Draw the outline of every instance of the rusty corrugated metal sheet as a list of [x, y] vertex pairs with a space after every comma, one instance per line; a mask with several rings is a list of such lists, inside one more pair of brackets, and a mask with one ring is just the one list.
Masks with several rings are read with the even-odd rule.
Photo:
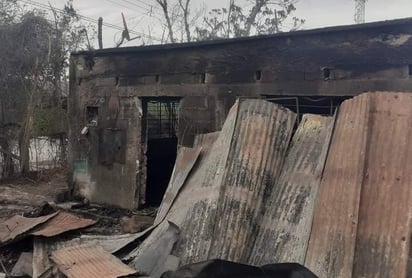
[[303, 116], [302, 120], [290, 144], [288, 153], [282, 168], [282, 173], [279, 179], [274, 185], [269, 198], [265, 205], [264, 216], [261, 220], [262, 224], [256, 236], [255, 242], [248, 263], [255, 265], [261, 265], [273, 263], [290, 262], [304, 263], [307, 245], [309, 239], [316, 196], [328, 150], [335, 117], [325, 117], [307, 114]]
[[32, 229], [41, 224], [56, 216], [57, 212], [49, 215], [35, 218], [28, 218], [18, 215], [16, 215], [0, 224], [0, 246], [4, 245], [17, 238], [23, 236]]
[[229, 112], [221, 132], [208, 153], [202, 158], [196, 170], [187, 181], [184, 189], [181, 194], [177, 198], [166, 219], [178, 225], [181, 229], [180, 239], [176, 246], [175, 252], [181, 260], [181, 264], [185, 264], [193, 262], [207, 260], [210, 247], [214, 235], [213, 229], [217, 216], [217, 211], [218, 199], [221, 191], [224, 167], [225, 167], [235, 127], [239, 104], [237, 101]]
[[[221, 132], [209, 151], [201, 156], [195, 169], [189, 177], [166, 217], [167, 220], [178, 225], [181, 231], [180, 239], [172, 254], [179, 256], [181, 264], [196, 262], [216, 257], [238, 261], [246, 258], [252, 247], [250, 243], [257, 228], [257, 221], [266, 187], [272, 186], [282, 164], [292, 131], [296, 115], [292, 112], [272, 103], [260, 100], [248, 100], [235, 104], [230, 111]], [[162, 236], [162, 223], [141, 246], [145, 246]], [[138, 252], [145, 252], [141, 247]]]
[[[133, 264], [134, 259], [142, 254], [160, 239], [167, 230], [170, 224], [164, 220], [166, 216], [165, 212], [167, 212], [168, 219], [174, 223], [183, 223], [183, 218], [190, 206], [188, 200], [192, 201], [200, 196], [191, 193], [191, 185], [196, 187], [196, 182], [190, 182], [191, 177], [188, 174], [185, 179], [180, 181], [182, 182], [180, 190], [174, 190], [170, 188], [176, 186], [170, 183], [167, 192], [173, 192], [176, 194], [169, 198], [170, 199], [178, 200], [176, 204], [164, 198], [163, 202], [167, 202], [168, 209], [162, 203], [158, 214], [154, 223], [159, 224], [143, 243], [141, 244], [122, 259], [129, 261]], [[187, 148], [182, 148], [187, 150], [178, 154], [177, 161], [181, 161], [182, 166], [186, 165], [187, 166], [178, 168], [184, 171], [190, 171], [194, 167], [194, 172], [198, 168], [204, 168], [205, 159], [218, 136], [220, 132], [215, 132], [211, 133], [196, 135], [193, 149]], [[181, 173], [174, 172], [174, 174], [183, 177]], [[170, 208], [173, 208], [173, 212], [169, 213]], [[191, 166], [192, 163], [197, 165], [196, 166]], [[183, 154], [187, 159], [183, 159]], [[184, 197], [178, 195], [182, 193]], [[200, 176], [196, 174], [195, 178]], [[189, 162], [187, 165], [184, 161]]]
[[65, 232], [79, 229], [83, 228], [88, 227], [96, 223], [96, 221], [89, 219], [81, 218], [69, 213], [64, 212], [60, 212], [57, 216], [35, 229], [31, 234], [38, 236], [51, 237], [58, 235]]
[[250, 252], [253, 247], [253, 242], [260, 225], [260, 215], [264, 199], [267, 195], [267, 191], [273, 186], [281, 170], [293, 129], [296, 117], [293, 112], [270, 102], [259, 100], [246, 100], [240, 102], [235, 128], [226, 163], [220, 170], [222, 174], [221, 191], [218, 202], [218, 208], [213, 231], [213, 241], [207, 258], [218, 258], [238, 262], [247, 262]]
[[72, 246], [76, 246], [81, 243], [79, 238], [69, 239], [60, 238], [58, 237], [54, 238], [38, 237], [34, 237], [33, 242], [33, 277], [56, 277], [46, 275], [48, 272], [54, 265], [50, 258], [52, 252], [58, 250]]
[[220, 132], [218, 131], [216, 132], [208, 133], [196, 135], [195, 138], [194, 143], [194, 147], [202, 147], [202, 149], [208, 148], [206, 149], [208, 149], [211, 147], [218, 137]]
[[178, 152], [175, 164], [171, 178], [169, 184], [165, 193], [154, 222], [154, 225], [161, 223], [164, 219], [178, 194], [184, 184], [192, 169], [199, 157], [202, 148], [193, 148], [181, 147]]
[[118, 259], [107, 252], [100, 246], [85, 244], [87, 245], [82, 245], [74, 246], [52, 252], [51, 258], [56, 264], [59, 270], [69, 278], [113, 278], [136, 274], [136, 271], [124, 264]]
[[351, 277], [358, 219], [359, 202], [364, 169], [365, 153], [367, 142], [370, 100], [368, 95], [361, 96], [345, 101], [340, 108], [321, 183], [319, 189], [305, 265], [320, 277]]
[[371, 104], [368, 141], [365, 158], [367, 165], [363, 179], [356, 244], [355, 261], [352, 277], [406, 277], [406, 273], [408, 258], [408, 241], [411, 234], [410, 226], [411, 222], [412, 202], [412, 93], [377, 93], [370, 94]]

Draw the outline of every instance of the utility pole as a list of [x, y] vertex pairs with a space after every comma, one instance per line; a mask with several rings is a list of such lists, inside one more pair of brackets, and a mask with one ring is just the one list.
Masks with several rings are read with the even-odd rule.
[[355, 0], [355, 14], [354, 18], [356, 23], [359, 24], [365, 23], [365, 12], [366, 0]]
[[99, 49], [102, 49], [103, 48], [102, 33], [103, 18], [101, 17], [99, 17], [98, 22], [98, 39]]

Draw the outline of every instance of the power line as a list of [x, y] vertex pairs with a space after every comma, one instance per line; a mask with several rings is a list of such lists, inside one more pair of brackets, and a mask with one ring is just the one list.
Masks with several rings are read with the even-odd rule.
[[[142, 15], [152, 17], [160, 21], [162, 21], [162, 19], [158, 17], [163, 17], [163, 15], [153, 11], [153, 7], [154, 8], [156, 9], [157, 7], [151, 5], [146, 8], [136, 4], [128, 0], [122, 0], [126, 3], [130, 3], [128, 4], [132, 6], [128, 6], [126, 5], [122, 2], [118, 2], [114, 0], [105, 0], [113, 4], [130, 9], [139, 13]], [[144, 10], [145, 12], [135, 10], [134, 7], [137, 7]], [[150, 4], [145, 4], [148, 5]]]
[[[153, 11], [140, 6], [134, 5], [136, 6], [146, 10], [146, 12], [138, 11], [133, 8], [133, 7], [125, 5], [122, 3], [117, 2], [113, 0], [106, 0], [106, 1], [118, 6], [123, 7], [129, 9], [131, 9], [136, 12], [140, 14], [141, 15], [145, 16], [152, 17], [161, 21], [161, 19], [154, 15], [158, 15], [157, 13], [153, 12]], [[122, 23], [122, 21], [120, 21], [116, 24], [118, 24]], [[138, 17], [138, 16], [131, 18], [134, 19]]]
[[153, 6], [154, 9], [161, 10], [160, 7], [159, 8], [156, 4], [152, 5], [154, 4], [148, 4], [145, 2], [141, 0], [136, 0], [136, 1], [146, 5], [152, 8]]
[[[51, 8], [50, 6], [31, 0], [17, 0], [43, 9], [54, 11], [53, 10], [61, 14], [64, 14], [64, 10], [56, 8]], [[143, 33], [132, 30], [129, 30], [129, 33], [136, 35], [138, 35], [158, 41], [161, 41], [161, 39], [150, 36]], [[104, 22], [103, 21], [103, 25], [109, 28], [115, 29], [121, 31], [125, 30], [123, 29], [125, 28], [110, 23]], [[79, 14], [77, 14], [79, 18], [80, 18], [86, 21], [96, 24], [98, 23], [98, 20]]]

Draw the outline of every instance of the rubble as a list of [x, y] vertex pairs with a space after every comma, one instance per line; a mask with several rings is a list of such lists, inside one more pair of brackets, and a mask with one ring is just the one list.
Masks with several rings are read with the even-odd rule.
[[91, 278], [116, 278], [135, 274], [138, 272], [124, 265], [121, 261], [104, 250], [102, 247], [94, 245], [87, 244], [85, 245], [81, 245], [64, 248], [53, 252], [51, 258], [56, 264], [58, 269], [69, 278], [82, 278], [86, 277]]
[[20, 256], [17, 262], [13, 268], [10, 274], [13, 277], [17, 277], [26, 276], [33, 277], [33, 253], [29, 252], [23, 252]]
[[24, 237], [32, 229], [56, 216], [58, 214], [57, 212], [52, 214], [44, 216], [33, 218], [29, 218], [18, 215], [16, 215], [0, 224], [0, 247], [5, 245], [15, 240]]
[[[4, 248], [26, 239], [26, 249], [20, 251], [18, 263], [4, 270], [16, 275], [31, 275], [28, 261], [32, 261], [32, 277], [118, 277], [129, 275], [136, 277], [183, 277], [181, 273], [189, 273], [193, 278], [205, 275], [224, 275], [220, 271], [237, 271], [242, 268], [252, 273], [263, 270], [267, 274], [282, 268], [278, 263], [294, 262], [303, 265], [320, 277], [376, 277], [383, 273], [385, 277], [406, 277], [411, 230], [409, 224], [412, 218], [410, 206], [412, 202], [412, 153], [409, 145], [412, 139], [412, 95], [399, 93], [366, 93], [344, 102], [335, 116], [304, 115], [295, 127], [296, 114], [278, 105], [262, 100], [239, 100], [232, 108], [221, 131], [197, 136], [193, 148], [183, 147], [179, 149], [173, 173], [160, 207], [156, 210], [130, 211], [85, 204], [71, 203], [50, 206], [58, 211], [51, 213], [46, 205], [27, 217], [16, 215], [0, 224], [0, 243]], [[312, 273], [306, 272], [302, 277], [314, 277]], [[299, 265], [287, 265], [293, 269]]]

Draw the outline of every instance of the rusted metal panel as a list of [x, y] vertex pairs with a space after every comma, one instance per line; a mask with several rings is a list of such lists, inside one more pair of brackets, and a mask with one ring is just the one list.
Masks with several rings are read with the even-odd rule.
[[218, 202], [217, 216], [214, 220], [213, 241], [207, 258], [218, 258], [238, 262], [246, 262], [253, 246], [253, 240], [260, 226], [259, 218], [264, 200], [280, 173], [292, 133], [296, 115], [291, 111], [270, 102], [259, 100], [245, 100], [240, 102], [239, 109], [226, 163], [219, 171], [222, 172], [221, 190]]
[[217, 216], [218, 199], [221, 191], [224, 167], [225, 167], [235, 127], [239, 104], [237, 101], [229, 112], [221, 132], [208, 153], [202, 158], [196, 170], [187, 181], [184, 189], [181, 194], [177, 198], [166, 219], [179, 226], [182, 232], [174, 252], [181, 260], [181, 264], [185, 264], [200, 261], [207, 260], [210, 247], [214, 235], [213, 229]]
[[50, 257], [53, 251], [59, 250], [65, 248], [72, 246], [80, 245], [80, 238], [70, 239], [64, 239], [57, 237], [53, 238], [39, 237], [35, 236], [33, 240], [33, 277], [58, 277], [49, 272], [56, 272], [53, 268], [54, 264], [51, 260]]
[[359, 217], [353, 277], [406, 277], [409, 243], [412, 208], [412, 93], [376, 93], [371, 95], [371, 117], [366, 158], [367, 165], [363, 181]]
[[25, 277], [30, 276], [28, 277], [33, 277], [33, 253], [29, 252], [24, 252], [22, 253], [21, 253], [19, 258], [15, 265], [14, 266], [10, 274], [11, 277]]
[[[248, 100], [235, 104], [230, 111], [222, 130], [208, 152], [202, 153], [196, 167], [188, 178], [184, 186], [167, 215], [166, 220], [176, 224], [180, 227], [181, 233], [180, 238], [172, 254], [178, 256], [181, 264], [185, 264], [205, 260], [212, 257], [219, 256], [224, 259], [241, 260], [251, 250], [250, 240], [256, 230], [256, 225], [266, 187], [272, 186], [273, 180], [279, 171], [288, 145], [295, 118], [295, 114], [276, 105], [262, 100]], [[166, 225], [160, 224], [143, 244], [149, 243], [160, 237]], [[242, 210], [237, 210], [235, 205], [231, 207], [224, 205], [231, 201], [242, 203]], [[226, 216], [225, 221], [230, 222], [230, 227], [218, 219]], [[228, 248], [234, 252], [227, 254]], [[226, 190], [228, 186], [232, 187]]]
[[[167, 220], [174, 221], [171, 223], [182, 223], [186, 211], [190, 206], [190, 202], [187, 200], [194, 200], [195, 196], [191, 192], [191, 186], [196, 186], [196, 183], [189, 181], [193, 178], [187, 175], [185, 179], [179, 181], [184, 183], [180, 185], [181, 189], [178, 190], [170, 188], [177, 186], [170, 182], [167, 192], [175, 193], [172, 198], [177, 202], [172, 202], [166, 199], [163, 200], [157, 216], [155, 222], [157, 226], [147, 238], [145, 241], [123, 258], [125, 260], [129, 261], [133, 260], [141, 255], [160, 239], [167, 230], [170, 225], [170, 222], [164, 220], [167, 214]], [[204, 164], [211, 148], [219, 135], [219, 131], [212, 133], [196, 135], [193, 149], [182, 147], [186, 151], [179, 152], [176, 164], [180, 163], [182, 167], [174, 167], [186, 171], [196, 171], [192, 174], [198, 177], [197, 169], [205, 167]], [[185, 177], [181, 173], [179, 174], [175, 171], [173, 175], [178, 175], [181, 177]], [[173, 207], [173, 212], [169, 214], [169, 212]], [[184, 155], [187, 159], [182, 159]], [[163, 202], [168, 202], [164, 206]], [[178, 194], [183, 194], [183, 197], [182, 197]], [[198, 194], [195, 198], [199, 198]]]
[[361, 188], [365, 165], [365, 152], [367, 144], [367, 139], [370, 110], [370, 102], [369, 95], [365, 94], [355, 98], [345, 101], [340, 108], [324, 171], [317, 198], [316, 205], [305, 265], [320, 277], [351, 277], [355, 246]]
[[95, 244], [101, 246], [105, 251], [113, 254], [117, 252], [131, 243], [144, 236], [148, 232], [154, 228], [149, 228], [144, 231], [138, 233], [132, 234], [112, 235], [108, 236], [100, 235], [84, 235], [80, 236], [80, 243], [84, 244], [88, 243], [89, 244]]
[[220, 132], [218, 131], [216, 132], [208, 133], [204, 134], [200, 134], [195, 136], [194, 145], [194, 147], [202, 147], [203, 151], [206, 148], [210, 148], [216, 140], [218, 137]]
[[74, 246], [52, 252], [51, 259], [56, 263], [59, 270], [69, 278], [81, 278], [85, 277], [92, 278], [113, 278], [136, 274], [136, 271], [124, 264], [118, 259], [107, 252], [100, 246], [90, 245], [84, 245]]
[[32, 229], [41, 224], [56, 216], [57, 212], [52, 214], [35, 218], [28, 218], [18, 215], [16, 215], [0, 224], [0, 246], [4, 245], [17, 238], [23, 236]]
[[192, 169], [199, 157], [201, 150], [200, 148], [192, 148], [180, 147], [176, 160], [173, 172], [168, 186], [163, 198], [162, 202], [158, 210], [154, 224], [156, 225], [163, 221], [179, 192], [186, 180]]
[[46, 223], [42, 225], [35, 229], [35, 230], [32, 234], [37, 236], [52, 237], [68, 231], [76, 230], [90, 226], [97, 222], [94, 220], [81, 218], [69, 213], [64, 212], [60, 212], [59, 214]]
[[282, 172], [279, 179], [274, 185], [268, 201], [265, 203], [264, 216], [249, 259], [249, 263], [255, 265], [261, 265], [273, 263], [291, 262], [304, 263], [307, 245], [309, 239], [316, 197], [331, 137], [335, 117], [325, 117], [307, 114], [303, 116], [302, 120], [290, 144], [288, 153], [282, 168]]

